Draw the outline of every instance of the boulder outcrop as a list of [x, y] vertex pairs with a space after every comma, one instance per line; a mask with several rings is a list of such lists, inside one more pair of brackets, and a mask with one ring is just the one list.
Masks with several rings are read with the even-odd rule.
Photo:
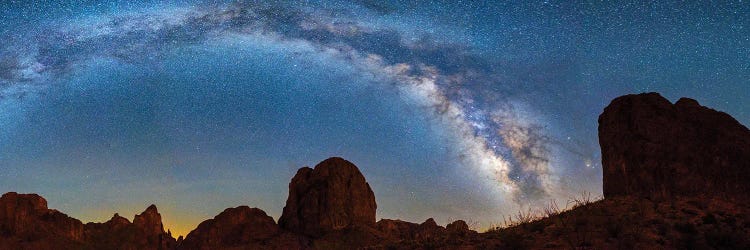
[[251, 208], [247, 206], [240, 206], [235, 208], [229, 208], [213, 218], [203, 222], [194, 230], [190, 232], [187, 236], [180, 244], [179, 249], [225, 249], [229, 248], [254, 249], [303, 249], [304, 238], [297, 237], [290, 233], [282, 231], [275, 222], [272, 217], [268, 216], [265, 212], [257, 208]]
[[446, 228], [449, 234], [462, 236], [467, 234], [474, 233], [476, 233], [475, 232], [471, 230], [466, 222], [462, 220], [457, 220], [447, 225]]
[[746, 195], [750, 190], [750, 135], [750, 131], [729, 115], [700, 105], [696, 100], [683, 98], [673, 104], [657, 93], [627, 95], [614, 99], [599, 117], [599, 140], [602, 152], [603, 174], [603, 193], [605, 197], [623, 196], [658, 197], [681, 195], [710, 194], [722, 193], [736, 195]]
[[376, 204], [374, 194], [364, 177], [355, 165], [348, 161], [337, 157], [321, 161], [314, 169], [308, 167], [300, 168], [289, 184], [289, 195], [278, 225], [287, 230], [313, 237], [319, 237], [324, 234], [354, 226], [362, 226], [375, 227]]

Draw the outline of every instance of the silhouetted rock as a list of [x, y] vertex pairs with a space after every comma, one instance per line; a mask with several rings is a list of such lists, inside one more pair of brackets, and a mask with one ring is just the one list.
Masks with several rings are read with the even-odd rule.
[[439, 226], [431, 217], [421, 224], [412, 223], [399, 220], [381, 219], [377, 224], [377, 229], [390, 239], [413, 240], [426, 240], [451, 236], [458, 237], [467, 235], [476, 232], [471, 231], [466, 223], [462, 219], [449, 224], [446, 228]]
[[341, 158], [334, 157], [321, 162], [313, 169], [307, 167], [301, 168], [293, 178], [289, 186], [290, 193], [282, 215], [279, 220], [279, 225], [284, 229], [314, 237], [319, 237], [327, 233], [357, 225], [375, 227], [376, 204], [374, 194], [364, 177], [355, 165]]
[[47, 208], [47, 201], [39, 195], [33, 194], [18, 194], [14, 192], [9, 192], [0, 197], [0, 248], [5, 249], [32, 249], [71, 248], [80, 246], [83, 235], [83, 224], [79, 221], [55, 210]]
[[398, 220], [382, 219], [376, 223], [377, 229], [381, 232], [387, 237], [393, 239], [413, 239], [419, 226], [419, 224]]
[[451, 223], [450, 223], [446, 226], [446, 230], [451, 234], [456, 235], [466, 235], [473, 232], [474, 231], [470, 230], [468, 225], [465, 221], [461, 220], [458, 220]]
[[[459, 220], [442, 227], [431, 218], [420, 224], [397, 220], [383, 219], [375, 223], [376, 204], [373, 192], [356, 166], [342, 158], [330, 158], [320, 163], [313, 169], [306, 167], [300, 169], [289, 184], [290, 193], [278, 225], [262, 210], [245, 206], [227, 209], [212, 219], [204, 221], [184, 238], [174, 239], [169, 231], [165, 232], [157, 206], [151, 205], [131, 222], [115, 213], [108, 222], [85, 224], [47, 207], [46, 201], [39, 195], [8, 193], [0, 197], [0, 249], [303, 249], [612, 249], [750, 249], [750, 204], [740, 196], [750, 191], [749, 173], [750, 165], [750, 131], [726, 114], [703, 107], [694, 100], [684, 98], [673, 104], [656, 93], [623, 96], [614, 100], [599, 118], [600, 143], [602, 148], [605, 200], [578, 203], [569, 211], [550, 213], [550, 217], [519, 224], [506, 228], [497, 228], [481, 234], [470, 230], [466, 222]], [[651, 199], [654, 195], [666, 199]], [[733, 195], [714, 195], [720, 192]]]
[[104, 223], [111, 227], [123, 227], [129, 225], [131, 222], [127, 219], [123, 217], [122, 217], [117, 213], [115, 213], [111, 219]]
[[207, 220], [201, 223], [195, 230], [191, 231], [181, 243], [178, 249], [226, 249], [230, 248], [249, 249], [303, 249], [302, 243], [303, 239], [288, 232], [282, 231], [276, 224], [274, 220], [263, 211], [257, 208], [250, 208], [247, 206], [240, 206], [235, 208], [228, 208], [212, 219]]
[[161, 221], [161, 217], [155, 205], [151, 204], [145, 211], [138, 215], [135, 215], [133, 222], [134, 226], [138, 227], [141, 230], [148, 235], [159, 235], [165, 232]]
[[436, 238], [441, 237], [445, 235], [447, 231], [444, 227], [440, 226], [435, 222], [433, 218], [429, 218], [424, 222], [417, 227], [417, 231], [415, 233], [414, 238], [423, 240], [425, 239]]
[[636, 95], [628, 95], [617, 98], [607, 107], [599, 118], [599, 139], [602, 151], [603, 175], [603, 191], [605, 197], [628, 195], [648, 197], [682, 195], [727, 193], [732, 194], [747, 194], [750, 189], [750, 131], [729, 115], [701, 106], [695, 100], [684, 98], [673, 104], [655, 92]]
[[85, 230], [85, 242], [95, 249], [173, 249], [176, 245], [176, 240], [172, 237], [170, 233], [164, 232], [161, 217], [155, 205], [150, 205], [144, 212], [135, 216], [133, 223], [115, 213], [110, 220], [104, 223], [88, 223], [84, 226]]

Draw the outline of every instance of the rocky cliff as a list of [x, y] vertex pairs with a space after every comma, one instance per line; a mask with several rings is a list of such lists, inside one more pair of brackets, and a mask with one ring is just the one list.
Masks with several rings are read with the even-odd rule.
[[319, 237], [326, 233], [354, 226], [375, 226], [376, 203], [374, 193], [357, 167], [350, 162], [338, 157], [334, 157], [321, 162], [312, 169], [307, 167], [299, 169], [289, 185], [289, 196], [278, 224], [284, 229], [314, 237]]
[[40, 196], [35, 194], [18, 194], [14, 192], [10, 192], [0, 196], [0, 249], [12, 249], [27, 248], [50, 249], [56, 246], [60, 247], [71, 248], [80, 246], [84, 236], [84, 225], [78, 220], [70, 217], [53, 209], [48, 209], [46, 200]]
[[701, 106], [696, 100], [683, 98], [673, 104], [657, 93], [627, 95], [614, 99], [599, 117], [599, 139], [602, 152], [603, 178], [603, 192], [605, 197], [632, 195], [647, 197], [659, 197], [677, 195], [714, 194], [721, 193], [735, 195], [746, 195], [750, 188], [750, 132], [747, 128], [725, 113]]
[[153, 205], [135, 218], [133, 223], [116, 214], [108, 221], [104, 223], [89, 223], [85, 224], [53, 209], [48, 209], [46, 200], [37, 194], [19, 194], [12, 192], [3, 195], [0, 199], [0, 249], [171, 249], [175, 247], [175, 239], [169, 234], [164, 232], [160, 216], [156, 209]]

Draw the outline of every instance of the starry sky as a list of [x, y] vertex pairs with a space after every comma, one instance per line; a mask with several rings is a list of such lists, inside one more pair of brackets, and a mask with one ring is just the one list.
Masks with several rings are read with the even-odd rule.
[[228, 207], [247, 205], [261, 208], [278, 220], [287, 196], [288, 182], [300, 166], [311, 166], [331, 156], [341, 156], [358, 165], [376, 194], [379, 218], [397, 218], [418, 223], [432, 216], [441, 224], [457, 219], [467, 220], [477, 228], [485, 228], [520, 209], [535, 208], [555, 199], [563, 208], [569, 198], [585, 192], [601, 195], [601, 162], [597, 134], [597, 117], [612, 98], [625, 94], [656, 91], [673, 101], [686, 95], [705, 105], [728, 113], [744, 124], [750, 124], [750, 5], [747, 1], [622, 3], [555, 1], [519, 1], [511, 4], [492, 1], [313, 1], [291, 2], [231, 1], [27, 1], [5, 0], [0, 7], [0, 192], [40, 193], [52, 207], [84, 221], [107, 221], [116, 211], [131, 218], [152, 203], [158, 207], [167, 228], [179, 236]]

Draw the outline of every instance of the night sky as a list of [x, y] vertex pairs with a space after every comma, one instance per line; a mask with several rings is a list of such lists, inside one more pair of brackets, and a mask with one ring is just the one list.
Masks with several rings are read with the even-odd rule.
[[369, 1], [244, 2], [194, 1], [176, 4], [165, 1], [2, 1], [0, 7], [0, 192], [40, 193], [52, 207], [84, 221], [107, 221], [116, 211], [129, 217], [156, 203], [168, 229], [183, 236], [200, 223], [227, 208], [242, 205], [261, 208], [278, 220], [287, 196], [288, 182], [300, 166], [313, 166], [330, 156], [341, 156], [358, 165], [376, 194], [378, 217], [420, 222], [432, 216], [441, 224], [461, 218], [484, 228], [521, 209], [534, 208], [555, 199], [562, 208], [568, 199], [585, 191], [601, 196], [601, 161], [597, 135], [597, 117], [610, 100], [624, 94], [656, 91], [673, 101], [686, 96], [731, 115], [744, 124], [750, 124], [750, 5], [747, 1], [687, 3], [668, 1], [634, 4], [556, 1], [521, 1], [511, 4], [453, 1], [426, 3]]

